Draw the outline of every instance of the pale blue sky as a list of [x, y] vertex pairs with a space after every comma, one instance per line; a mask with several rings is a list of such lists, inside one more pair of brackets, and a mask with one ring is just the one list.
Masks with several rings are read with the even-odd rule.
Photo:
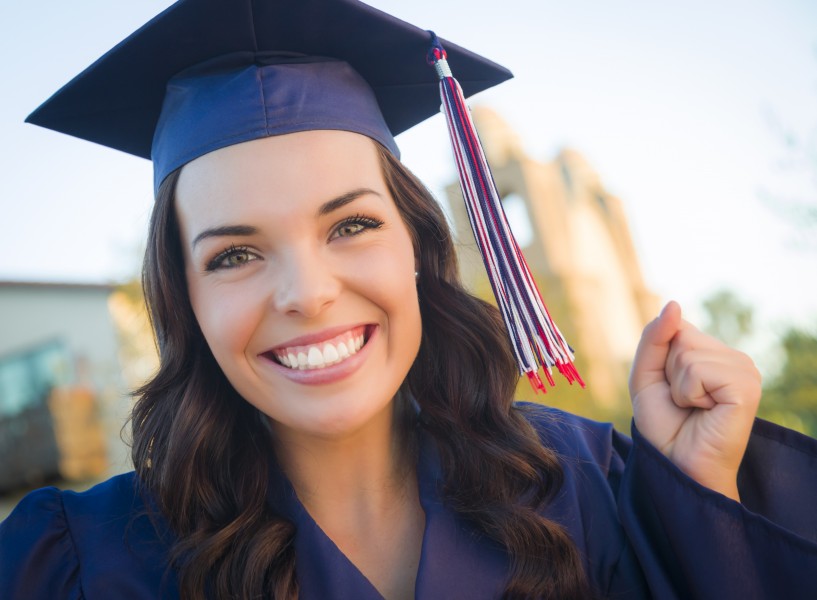
[[[374, 5], [498, 61], [513, 70], [517, 78], [473, 99], [496, 110], [519, 132], [530, 154], [548, 160], [565, 145], [586, 155], [608, 189], [623, 200], [649, 285], [665, 298], [677, 298], [700, 320], [699, 300], [719, 286], [729, 286], [757, 306], [763, 327], [777, 332], [789, 319], [817, 324], [817, 249], [807, 253], [791, 248], [792, 229], [759, 199], [763, 188], [817, 200], [817, 184], [806, 175], [775, 167], [786, 154], [764, 115], [770, 111], [799, 134], [817, 133], [817, 4], [811, 0], [617, 2], [514, 0], [492, 3], [470, 0], [421, 1], [371, 0]], [[0, 279], [105, 281], [135, 274], [151, 201], [151, 171], [148, 162], [22, 123], [28, 112], [119, 40], [169, 4], [167, 0], [30, 0], [3, 3], [0, 12], [3, 93], [0, 97], [0, 203]], [[405, 162], [437, 193], [454, 176], [443, 122], [437, 117], [398, 138]]]

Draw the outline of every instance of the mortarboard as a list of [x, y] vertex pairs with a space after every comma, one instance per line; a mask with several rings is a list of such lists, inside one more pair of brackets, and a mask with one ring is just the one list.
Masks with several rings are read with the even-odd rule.
[[[197, 157], [222, 147], [267, 136], [317, 129], [340, 129], [368, 135], [399, 156], [393, 137], [442, 109], [446, 115], [469, 217], [520, 367], [537, 389], [545, 389], [537, 375], [540, 364], [552, 386], [549, 369], [555, 365], [570, 381], [581, 380], [572, 365], [572, 352], [548, 314], [511, 231], [463, 98], [511, 78], [509, 70], [451, 43], [438, 40], [436, 36], [356, 0], [179, 0], [100, 58], [29, 115], [28, 122], [153, 160], [155, 190], [169, 173]], [[454, 80], [447, 61], [456, 65], [458, 80]]]
[[[226, 145], [260, 137], [306, 129], [341, 128], [367, 134], [397, 153], [393, 137], [440, 111], [437, 77], [424, 61], [431, 36], [425, 31], [356, 0], [180, 0], [133, 33], [58, 91], [27, 118], [28, 122], [153, 160], [157, 186], [168, 173], [197, 156]], [[457, 64], [461, 85], [468, 96], [511, 78], [511, 71], [446, 41], [449, 58]], [[258, 98], [266, 92], [265, 103]]]

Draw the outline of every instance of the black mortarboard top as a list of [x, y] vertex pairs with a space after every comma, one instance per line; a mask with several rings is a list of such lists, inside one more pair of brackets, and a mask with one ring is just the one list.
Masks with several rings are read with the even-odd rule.
[[[156, 187], [168, 173], [192, 159], [220, 147], [260, 137], [310, 129], [347, 129], [371, 136], [398, 154], [392, 137], [440, 111], [439, 79], [425, 61], [430, 42], [430, 33], [355, 0], [180, 0], [132, 34], [58, 91], [27, 118], [28, 122], [154, 160]], [[446, 41], [448, 55], [466, 95], [477, 93], [513, 76], [507, 69]]]

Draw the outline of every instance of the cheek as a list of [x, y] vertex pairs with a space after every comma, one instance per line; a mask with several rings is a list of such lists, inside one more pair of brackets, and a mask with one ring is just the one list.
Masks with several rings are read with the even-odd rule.
[[[197, 282], [189, 285], [192, 308], [204, 336], [218, 362], [221, 363], [232, 355], [243, 352], [255, 328], [261, 309], [259, 305], [253, 305], [252, 300], [255, 295], [225, 286], [212, 285], [207, 282]], [[229, 370], [223, 363], [222, 368]]]
[[396, 352], [403, 356], [410, 353], [412, 362], [419, 346], [421, 335], [421, 324], [415, 267], [414, 249], [407, 237], [404, 242], [390, 252], [383, 249], [364, 271], [371, 300], [379, 305], [386, 314], [390, 331], [393, 335], [390, 340]]

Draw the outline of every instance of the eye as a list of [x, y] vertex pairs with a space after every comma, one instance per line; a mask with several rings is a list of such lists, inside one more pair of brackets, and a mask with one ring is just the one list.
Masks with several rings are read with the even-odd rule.
[[206, 266], [206, 271], [214, 271], [222, 269], [231, 269], [238, 268], [248, 263], [260, 258], [246, 247], [240, 247], [232, 246], [214, 257]]
[[378, 229], [383, 225], [383, 221], [373, 218], [360, 215], [355, 216], [345, 219], [337, 225], [330, 239], [341, 237], [350, 237], [358, 235], [369, 229]]

